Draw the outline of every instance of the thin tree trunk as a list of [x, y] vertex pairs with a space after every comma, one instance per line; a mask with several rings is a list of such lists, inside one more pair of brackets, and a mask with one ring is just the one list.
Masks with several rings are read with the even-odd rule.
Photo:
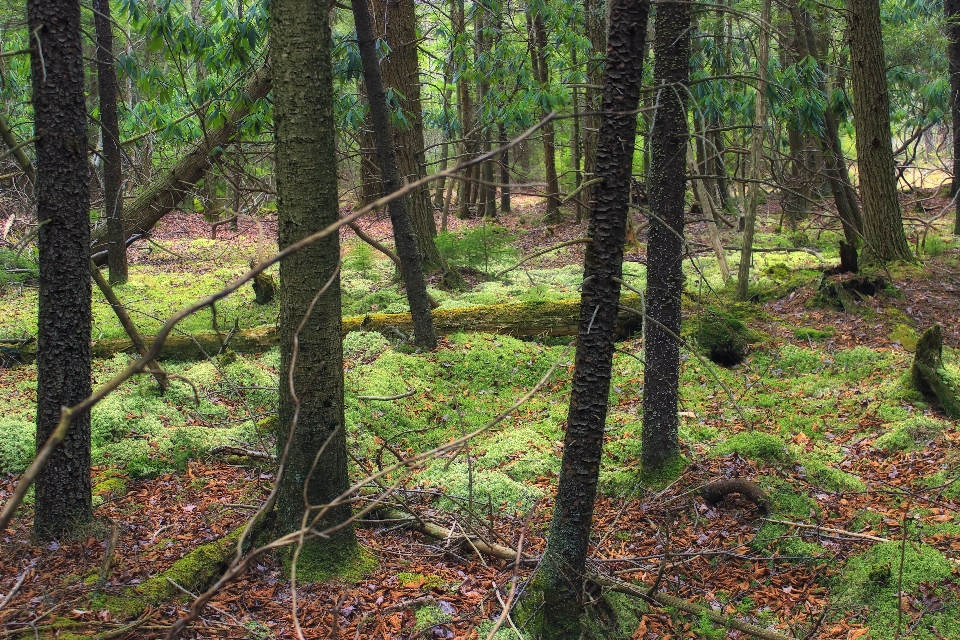
[[[578, 192], [576, 207], [576, 221], [578, 225], [582, 220], [584, 210], [582, 196], [578, 189], [582, 183], [581, 160], [581, 131], [578, 87], [574, 86], [572, 90], [572, 107], [573, 113], [571, 143], [571, 161], [574, 178], [574, 192]], [[578, 67], [577, 52], [577, 44], [570, 44], [571, 63], [574, 68]]]
[[[204, 175], [209, 165], [209, 154], [216, 149], [225, 147], [233, 139], [241, 120], [249, 114], [253, 104], [266, 97], [272, 87], [269, 67], [265, 66], [257, 71], [244, 86], [244, 92], [250, 99], [225, 114], [224, 122], [219, 128], [207, 130], [206, 135], [193, 146], [171, 169], [155, 180], [136, 197], [130, 205], [124, 208], [124, 225], [128, 242], [133, 235], [141, 235], [151, 230], [162, 217], [179, 206], [183, 199]], [[106, 226], [100, 226], [93, 231], [92, 238], [94, 244], [91, 252], [98, 267], [105, 264], [107, 259]]]
[[711, 245], [715, 252], [724, 282], [730, 279], [731, 274], [723, 247], [717, 224], [716, 204], [713, 199], [712, 195], [708, 190], [705, 180], [698, 178], [697, 174], [698, 168], [693, 154], [692, 145], [688, 145], [687, 154], [687, 163], [690, 171], [695, 194], [703, 212], [704, 219]]
[[752, 247], [755, 230], [758, 205], [761, 187], [759, 182], [766, 118], [766, 96], [769, 50], [770, 0], [761, 0], [760, 37], [758, 48], [758, 84], [756, 94], [756, 113], [751, 138], [749, 173], [750, 182], [748, 186], [749, 194], [747, 198], [741, 254], [738, 275], [737, 298], [741, 302], [748, 300], [749, 277], [752, 258]]
[[[352, 5], [365, 82], [367, 89], [371, 116], [383, 179], [388, 192], [392, 193], [402, 188], [392, 125], [377, 54], [371, 14], [366, 0], [353, 0]], [[428, 350], [435, 350], [437, 343], [424, 276], [422, 263], [411, 218], [407, 209], [408, 199], [402, 198], [393, 201], [388, 205], [392, 223], [397, 251], [401, 261], [401, 270], [414, 323], [416, 344]]]
[[850, 62], [852, 87], [854, 95], [853, 112], [856, 130], [857, 158], [864, 212], [864, 253], [867, 260], [882, 264], [898, 260], [913, 261], [913, 256], [906, 239], [901, 216], [891, 138], [889, 105], [880, 17], [879, 0], [849, 0], [846, 16], [850, 37]]
[[657, 108], [651, 133], [652, 161], [648, 190], [650, 201], [650, 220], [647, 250], [647, 284], [644, 347], [645, 372], [643, 392], [642, 463], [645, 470], [657, 470], [679, 455], [677, 406], [679, 391], [679, 342], [681, 315], [681, 296], [683, 288], [684, 226], [686, 180], [685, 162], [688, 144], [687, 113], [687, 87], [689, 76], [691, 11], [688, 3], [657, 5], [655, 25], [655, 79]]
[[[91, 394], [91, 281], [89, 275], [89, 181], [83, 57], [82, 53], [80, 4], [72, 0], [27, 0], [28, 30], [34, 37], [31, 65], [37, 164], [35, 190], [37, 201], [39, 261], [40, 265], [37, 354], [37, 450], [45, 444], [60, 422], [62, 409], [76, 404]], [[74, 416], [66, 437], [36, 480], [34, 530], [39, 540], [49, 540], [70, 532], [92, 519], [90, 469], [91, 441], [89, 412]]]
[[[300, 530], [307, 508], [329, 504], [349, 487], [345, 429], [339, 262], [339, 234], [332, 234], [280, 262], [281, 293], [279, 331], [281, 338], [281, 377], [276, 451], [281, 455], [292, 438], [284, 472], [278, 481], [276, 533], [281, 535]], [[271, 54], [277, 81], [273, 92], [279, 245], [281, 249], [339, 220], [335, 147], [335, 128], [329, 7], [323, 3], [294, 0], [271, 0]], [[298, 576], [305, 581], [316, 581], [322, 567], [335, 571], [338, 565], [354, 558], [358, 548], [352, 526], [346, 524], [329, 536], [306, 540], [298, 558]], [[316, 531], [343, 524], [351, 515], [350, 504], [344, 503], [326, 510], [319, 522], [307, 521]], [[317, 298], [318, 291], [329, 282], [327, 289]]]
[[612, 7], [597, 161], [597, 173], [604, 183], [595, 192], [591, 213], [589, 235], [594, 241], [586, 246], [583, 286], [575, 363], [558, 490], [546, 548], [538, 579], [543, 595], [543, 638], [573, 640], [580, 637], [580, 615], [583, 610], [583, 581], [599, 472], [614, 348], [614, 332], [620, 296], [620, 284], [637, 120], [634, 112], [638, 107], [649, 0], [612, 0]]
[[[501, 213], [509, 213], [511, 210], [511, 194], [510, 179], [509, 156], [509, 150], [505, 149], [501, 154], [500, 158], [501, 208]], [[501, 122], [498, 128], [499, 140], [502, 145], [506, 140], [506, 132], [504, 124]]]
[[[586, 61], [587, 86], [584, 93], [584, 110], [592, 115], [585, 117], [583, 125], [583, 178], [588, 181], [595, 177], [599, 116], [595, 114], [599, 112], [601, 99], [601, 88], [603, 81], [603, 61], [606, 49], [606, 35], [605, 2], [601, 0], [584, 0], [585, 33], [591, 44], [591, 55]], [[586, 186], [580, 195], [581, 200], [589, 205], [592, 197], [592, 186]]]
[[99, 91], [100, 120], [102, 127], [102, 144], [104, 160], [104, 213], [107, 223], [109, 282], [113, 284], [125, 283], [128, 278], [126, 239], [123, 227], [122, 162], [117, 104], [118, 94], [118, 83], [113, 57], [113, 30], [109, 0], [94, 0], [94, 16], [97, 40], [97, 70]]
[[[558, 222], [560, 218], [559, 184], [556, 167], [555, 146], [555, 127], [553, 122], [549, 122], [541, 128], [544, 153], [544, 162], [546, 189], [546, 202], [545, 219], [550, 222]], [[545, 92], [550, 90], [550, 77], [547, 59], [547, 35], [542, 15], [530, 9], [532, 15], [528, 14], [528, 21], [533, 47], [533, 67], [535, 79], [540, 86], [540, 90]], [[549, 114], [544, 110], [544, 116]]]
[[[951, 119], [953, 146], [953, 177], [951, 194], [954, 198], [960, 189], [960, 0], [944, 0], [944, 16], [947, 22], [946, 31], [948, 41], [947, 52], [949, 67], [951, 94]], [[954, 234], [960, 235], [960, 198], [957, 197], [955, 207], [956, 211]]]
[[[821, 146], [826, 164], [824, 171], [833, 196], [844, 231], [845, 241], [852, 246], [859, 247], [863, 233], [863, 220], [856, 194], [851, 184], [839, 136], [839, 127], [837, 117], [831, 105], [827, 103], [824, 114], [824, 127], [820, 137]], [[821, 67], [812, 17], [795, 2], [789, 6], [797, 35], [796, 42], [799, 56], [812, 56]], [[829, 93], [826, 81], [821, 79], [820, 88], [825, 94]]]
[[[98, 267], [91, 262], [90, 266], [91, 276], [117, 317], [118, 320], [138, 353], [145, 355], [148, 348], [135, 324], [130, 317], [122, 303], [116, 295], [111, 285], [100, 272]], [[167, 378], [159, 364], [154, 359], [147, 364], [147, 369], [153, 374], [159, 385], [161, 392], [165, 392], [169, 385]]]
[[[390, 49], [389, 55], [379, 63], [385, 89], [393, 89], [396, 102], [408, 125], [394, 127], [395, 147], [401, 182], [412, 182], [424, 177], [426, 164], [418, 53], [419, 40], [416, 31], [416, 16], [414, 0], [372, 0], [373, 33], [385, 41]], [[423, 186], [410, 193], [407, 206], [424, 266], [430, 270], [444, 268], [444, 262], [434, 242], [437, 230], [428, 186]]]

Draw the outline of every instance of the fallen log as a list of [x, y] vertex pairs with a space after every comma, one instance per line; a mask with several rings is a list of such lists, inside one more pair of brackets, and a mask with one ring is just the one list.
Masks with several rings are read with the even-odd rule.
[[[437, 335], [447, 335], [463, 332], [492, 333], [517, 337], [559, 337], [576, 335], [580, 309], [580, 299], [558, 301], [537, 301], [445, 309], [436, 309], [432, 312]], [[235, 330], [229, 333], [208, 331], [187, 335], [171, 335], [164, 344], [160, 359], [194, 360], [217, 354], [226, 348], [239, 353], [259, 353], [278, 345], [280, 341], [274, 325], [265, 325], [254, 328]], [[409, 334], [413, 329], [410, 313], [372, 314], [343, 318], [341, 333], [356, 331], [377, 331], [392, 337], [398, 332]], [[631, 295], [621, 297], [621, 310], [618, 316], [617, 340], [630, 336], [641, 328], [640, 315], [631, 309], [641, 309], [639, 296]], [[108, 358], [119, 352], [132, 352], [133, 346], [129, 338], [96, 340], [91, 347], [94, 358]], [[33, 360], [35, 348], [21, 348], [21, 357], [26, 361]], [[148, 345], [154, 338], [144, 337]]]
[[[263, 65], [245, 84], [243, 91], [249, 99], [228, 111], [221, 126], [210, 130], [171, 169], [155, 180], [130, 203], [124, 207], [124, 229], [127, 236], [142, 235], [150, 231], [163, 216], [179, 207], [185, 196], [204, 175], [210, 165], [209, 156], [216, 149], [226, 147], [238, 130], [240, 121], [250, 113], [253, 106], [268, 95], [272, 85], [269, 65]], [[93, 230], [91, 254], [98, 267], [106, 262], [106, 225], [100, 225]]]

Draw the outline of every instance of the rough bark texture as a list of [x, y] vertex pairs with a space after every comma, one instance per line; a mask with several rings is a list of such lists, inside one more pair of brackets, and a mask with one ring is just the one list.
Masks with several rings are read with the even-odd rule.
[[[955, 196], [960, 188], [960, 132], [960, 0], [944, 0], [943, 11], [947, 21], [946, 28], [946, 33], [948, 40], [947, 55], [949, 67], [951, 94], [951, 123], [953, 134], [953, 172], [954, 176], [951, 195]], [[957, 198], [954, 234], [960, 235], [960, 198]]]
[[[209, 165], [209, 155], [214, 149], [226, 147], [233, 138], [241, 120], [250, 113], [251, 105], [266, 97], [271, 89], [270, 67], [266, 66], [257, 71], [244, 86], [244, 91], [250, 100], [228, 111], [221, 127], [207, 130], [205, 136], [199, 141], [168, 171], [156, 179], [136, 197], [130, 205], [124, 208], [124, 227], [128, 237], [149, 232], [163, 216], [177, 208], [187, 194], [204, 175]], [[105, 264], [107, 258], [106, 225], [96, 227], [92, 235], [93, 245], [91, 252], [98, 266]]]
[[[365, 0], [354, 0], [352, 5], [370, 110], [370, 115], [384, 183], [388, 192], [393, 193], [401, 188], [395, 139], [376, 50], [370, 7]], [[393, 228], [396, 247], [401, 261], [401, 270], [414, 323], [416, 343], [429, 350], [436, 349], [437, 343], [426, 288], [421, 257], [417, 244], [416, 234], [407, 207], [415, 198], [401, 198], [393, 201], [388, 205]], [[423, 193], [430, 194], [425, 188]]]
[[648, 189], [651, 211], [648, 241], [646, 312], [649, 319], [644, 332], [645, 373], [643, 395], [642, 462], [645, 470], [656, 470], [679, 454], [677, 408], [679, 384], [679, 347], [681, 300], [684, 278], [682, 270], [684, 251], [683, 228], [686, 183], [684, 165], [688, 138], [686, 102], [690, 52], [690, 4], [664, 4], [657, 7], [655, 27], [655, 82], [657, 86], [657, 108], [652, 136], [652, 160]]
[[[855, 248], [860, 245], [863, 232], [863, 220], [856, 194], [850, 182], [847, 166], [839, 136], [838, 119], [832, 107], [828, 102], [824, 112], [824, 127], [820, 137], [821, 148], [824, 155], [825, 164], [824, 171], [834, 199], [843, 228], [846, 242]], [[795, 42], [800, 56], [812, 56], [822, 68], [811, 15], [795, 2], [789, 6], [797, 36]], [[829, 95], [829, 89], [824, 78], [820, 82], [820, 90]]]
[[107, 222], [109, 282], [113, 284], [126, 282], [128, 277], [126, 245], [123, 224], [122, 174], [119, 125], [117, 105], [118, 95], [118, 82], [113, 60], [113, 34], [109, 0], [94, 0], [95, 22], [97, 41], [97, 73], [99, 89], [100, 122], [102, 127], [104, 214]]
[[607, 410], [618, 303], [627, 217], [629, 213], [629, 191], [637, 122], [636, 115], [626, 115], [638, 107], [649, 2], [645, 0], [612, 0], [600, 133], [597, 160], [597, 175], [605, 181], [593, 194], [589, 230], [593, 243], [586, 245], [584, 278], [575, 365], [558, 490], [546, 550], [539, 578], [544, 599], [544, 638], [579, 639], [584, 573], [591, 528]]
[[757, 211], [761, 188], [759, 181], [761, 177], [761, 165], [766, 119], [766, 97], [769, 50], [770, 0], [762, 0], [760, 24], [761, 31], [758, 47], [758, 81], [755, 101], [756, 107], [750, 147], [749, 173], [748, 196], [746, 204], [746, 213], [743, 220], [744, 226], [740, 262], [738, 272], [737, 300], [745, 302], [748, 298], [749, 278], [752, 259], [752, 247], [756, 224]]
[[[30, 0], [27, 5], [28, 25], [43, 51], [42, 60], [37, 49], [31, 56], [31, 64], [37, 159], [36, 180], [37, 213], [40, 226], [38, 239], [40, 268], [37, 358], [37, 448], [41, 448], [59, 423], [62, 407], [75, 405], [91, 393], [90, 367], [91, 303], [91, 282], [89, 274], [89, 183], [80, 4], [72, 0]], [[76, 416], [64, 440], [36, 481], [34, 528], [39, 539], [56, 538], [92, 518], [90, 471], [90, 417], [88, 413]]]
[[[391, 52], [380, 64], [383, 86], [394, 91], [393, 96], [407, 124], [393, 129], [401, 181], [413, 182], [425, 176], [424, 129], [421, 102], [421, 88], [418, 63], [418, 40], [416, 30], [416, 14], [413, 0], [375, 0], [371, 2], [375, 36], [384, 39]], [[408, 197], [408, 209], [416, 234], [417, 244], [425, 265], [432, 269], [441, 268], [444, 263], [434, 242], [437, 232], [428, 186], [421, 186]]]
[[[549, 122], [541, 128], [544, 153], [544, 160], [546, 203], [545, 216], [546, 220], [553, 222], [559, 221], [560, 217], [559, 183], [556, 167], [555, 140], [555, 122]], [[539, 12], [534, 12], [528, 21], [532, 43], [534, 77], [543, 92], [549, 91], [550, 79], [549, 68], [547, 59], [548, 49], [546, 28], [542, 16]], [[543, 116], [549, 115], [545, 110]]]
[[[294, 417], [297, 423], [286, 468], [279, 485], [276, 522], [279, 535], [300, 529], [305, 508], [327, 504], [349, 487], [344, 421], [342, 344], [340, 326], [339, 236], [335, 233], [280, 262], [281, 306], [279, 329], [281, 344], [281, 389], [279, 407], [278, 452], [283, 452]], [[271, 1], [271, 45], [275, 73], [274, 104], [279, 245], [281, 249], [333, 223], [339, 219], [334, 137], [331, 35], [326, 4], [293, 0]], [[299, 561], [305, 564], [335, 564], [356, 552], [356, 543], [352, 528], [347, 526], [326, 538], [316, 538], [306, 543]], [[350, 518], [349, 505], [331, 508], [314, 528], [321, 530]], [[331, 285], [318, 299], [302, 329], [296, 333], [319, 289], [330, 279]], [[298, 341], [297, 359], [293, 360], [295, 336]], [[300, 403], [291, 395], [290, 380]]]
[[853, 112], [856, 130], [857, 158], [864, 212], [864, 255], [867, 260], [882, 264], [897, 260], [913, 260], [903, 227], [895, 174], [895, 164], [891, 142], [889, 103], [878, 0], [850, 0], [847, 5], [846, 17], [850, 36], [850, 62], [852, 86], [854, 95]]

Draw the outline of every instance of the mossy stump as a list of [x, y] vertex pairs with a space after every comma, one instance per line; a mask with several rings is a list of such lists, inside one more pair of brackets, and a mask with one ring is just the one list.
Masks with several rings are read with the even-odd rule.
[[712, 361], [717, 364], [728, 367], [738, 364], [744, 360], [747, 354], [750, 333], [745, 324], [728, 314], [720, 312], [707, 312], [699, 319], [695, 334], [696, 341], [703, 353]]
[[960, 400], [955, 389], [951, 388], [944, 371], [942, 361], [943, 338], [942, 329], [939, 324], [935, 324], [926, 330], [917, 342], [916, 352], [911, 372], [913, 382], [917, 389], [926, 395], [935, 398], [947, 415], [952, 418], [960, 418]]
[[[269, 305], [273, 300], [277, 292], [277, 287], [274, 277], [264, 272], [255, 275], [252, 283], [252, 287], [255, 295], [255, 303], [259, 305]], [[255, 268], [258, 264], [254, 261], [251, 261], [251, 268]]]
[[878, 275], [858, 275], [851, 277], [831, 277], [830, 272], [825, 272], [819, 284], [817, 296], [814, 300], [814, 306], [848, 312], [855, 312], [857, 304], [881, 293], [890, 286], [886, 279]]

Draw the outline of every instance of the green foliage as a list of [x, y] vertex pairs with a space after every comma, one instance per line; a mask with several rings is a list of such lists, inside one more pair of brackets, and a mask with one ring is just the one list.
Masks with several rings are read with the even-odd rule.
[[834, 332], [830, 327], [825, 330], [821, 330], [810, 328], [799, 328], [794, 330], [794, 335], [798, 340], [819, 341], [826, 340], [834, 336]]
[[39, 276], [39, 270], [37, 262], [33, 257], [33, 252], [28, 250], [18, 253], [10, 249], [0, 247], [0, 288], [13, 284], [30, 282]]
[[436, 241], [437, 246], [450, 261], [460, 266], [476, 269], [490, 275], [496, 267], [506, 266], [517, 260], [518, 251], [509, 244], [515, 237], [504, 226], [486, 225], [466, 230], [460, 234], [444, 233], [438, 234]]

